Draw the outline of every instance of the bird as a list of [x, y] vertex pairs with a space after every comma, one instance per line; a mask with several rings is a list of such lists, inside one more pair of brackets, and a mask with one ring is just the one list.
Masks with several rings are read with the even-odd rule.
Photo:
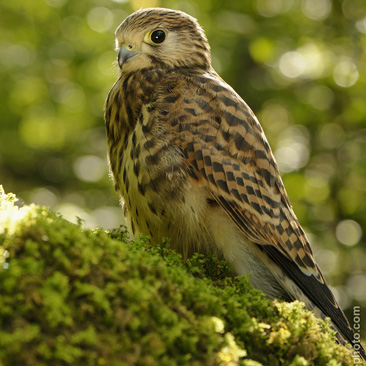
[[[329, 317], [341, 338], [353, 343], [353, 332], [316, 262], [309, 241], [292, 208], [273, 153], [258, 119], [243, 99], [220, 77], [211, 64], [211, 49], [204, 31], [195, 18], [181, 11], [162, 8], [145, 8], [132, 13], [120, 24], [115, 33], [116, 48], [118, 55], [119, 76], [109, 92], [104, 108], [110, 170], [116, 190], [119, 194], [131, 235], [148, 234], [156, 244], [166, 237], [170, 238], [172, 247], [186, 258], [197, 252], [222, 258], [230, 264], [237, 275], [249, 275], [253, 286], [263, 291], [270, 299], [281, 298], [287, 301], [300, 300], [320, 318]], [[366, 357], [362, 346], [359, 352]]]

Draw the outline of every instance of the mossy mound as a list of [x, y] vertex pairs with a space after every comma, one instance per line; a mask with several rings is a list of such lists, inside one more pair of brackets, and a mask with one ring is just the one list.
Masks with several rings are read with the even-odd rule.
[[249, 366], [270, 365], [352, 365], [351, 351], [335, 344], [334, 337], [327, 324], [318, 321], [298, 303], [271, 302], [259, 291], [253, 289], [246, 277], [231, 278], [229, 266], [212, 258], [205, 258], [198, 255], [184, 263], [179, 256], [167, 248], [167, 243], [152, 247], [146, 237], [130, 242], [123, 233], [106, 233], [101, 230], [87, 230], [68, 222], [47, 208], [32, 205], [19, 208], [14, 205], [15, 197], [0, 192], [0, 366], [105, 365], [109, 366], [154, 365], [164, 366], [183, 365], [245, 365]]

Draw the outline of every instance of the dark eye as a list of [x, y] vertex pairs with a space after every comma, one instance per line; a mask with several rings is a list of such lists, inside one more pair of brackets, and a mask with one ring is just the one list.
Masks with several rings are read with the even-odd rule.
[[166, 36], [164, 31], [162, 30], [156, 30], [152, 32], [150, 37], [152, 42], [156, 44], [158, 44], [162, 43], [165, 39]]

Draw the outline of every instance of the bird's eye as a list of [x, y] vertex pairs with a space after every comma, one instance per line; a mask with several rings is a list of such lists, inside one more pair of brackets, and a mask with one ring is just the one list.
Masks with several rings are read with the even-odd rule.
[[153, 31], [150, 36], [151, 41], [155, 44], [162, 44], [160, 43], [164, 42], [166, 35], [164, 31], [159, 29], [154, 31]]

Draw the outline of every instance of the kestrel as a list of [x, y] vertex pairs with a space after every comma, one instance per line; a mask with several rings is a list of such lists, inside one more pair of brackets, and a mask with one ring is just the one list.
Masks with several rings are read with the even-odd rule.
[[260, 124], [252, 111], [239, 95], [216, 73], [211, 64], [210, 46], [203, 30], [194, 18], [180, 11], [158, 8], [138, 10], [126, 18], [116, 30], [116, 41], [120, 74], [106, 99], [105, 114], [110, 164], [116, 190], [120, 193], [132, 234], [148, 233], [154, 242], [160, 242], [163, 237], [169, 237], [173, 247], [186, 257], [195, 252], [214, 254], [228, 261], [239, 276], [251, 273], [251, 283], [272, 298], [282, 298], [289, 301], [296, 299], [302, 301], [318, 316], [331, 318], [333, 324], [348, 341], [353, 342], [353, 333], [345, 316], [335, 299], [315, 261], [309, 242], [292, 208], [271, 149]]

